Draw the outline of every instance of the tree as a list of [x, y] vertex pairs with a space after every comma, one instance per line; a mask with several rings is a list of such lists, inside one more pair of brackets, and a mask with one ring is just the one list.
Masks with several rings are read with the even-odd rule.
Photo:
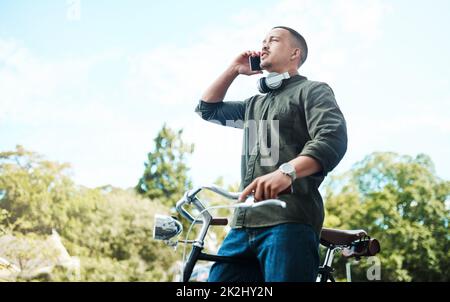
[[[180, 255], [162, 243], [152, 240], [153, 220], [154, 214], [168, 212], [169, 209], [156, 200], [150, 202], [145, 198], [136, 194], [133, 189], [125, 190], [108, 186], [92, 189], [76, 185], [71, 179], [67, 164], [61, 164], [46, 160], [40, 155], [17, 146], [16, 150], [0, 153], [0, 235], [11, 235], [29, 243], [36, 238], [46, 238], [54, 229], [60, 234], [62, 242], [71, 256], [79, 257], [81, 264], [81, 281], [167, 281], [172, 279], [174, 274], [168, 270]], [[19, 259], [29, 259], [34, 260], [44, 256], [41, 249], [24, 249], [20, 254], [11, 242], [10, 246], [3, 245], [1, 249], [9, 251], [6, 255], [10, 260]], [[51, 280], [68, 280], [65, 271], [55, 275], [52, 271]]]
[[[326, 187], [326, 217], [325, 226], [346, 229], [365, 229], [371, 236], [380, 240], [382, 251], [379, 256], [381, 261], [382, 281], [449, 281], [447, 272], [450, 268], [450, 260], [448, 254], [450, 239], [448, 231], [449, 213], [450, 182], [437, 177], [432, 160], [422, 153], [415, 157], [403, 156], [393, 153], [373, 153], [360, 162], [356, 163], [351, 170], [328, 181]], [[360, 270], [354, 272], [356, 279], [366, 280], [365, 271], [367, 265], [363, 263]], [[341, 256], [338, 263], [339, 275], [344, 277], [344, 261]]]
[[188, 168], [186, 161], [186, 157], [193, 152], [194, 148], [193, 144], [188, 144], [182, 141], [182, 130], [175, 131], [164, 125], [154, 140], [155, 144], [155, 148], [153, 152], [149, 152], [147, 157], [148, 161], [144, 163], [145, 167], [143, 175], [140, 179], [136, 187], [136, 191], [140, 194], [150, 199], [156, 199], [163, 200], [166, 205], [172, 206], [190, 186], [191, 182], [187, 174]]
[[25, 233], [28, 232], [33, 232], [41, 234], [50, 234], [53, 228], [60, 229], [64, 221], [65, 216], [62, 210], [64, 206], [64, 201], [67, 200], [76, 193], [76, 189], [70, 177], [70, 165], [66, 163], [62, 164], [46, 160], [40, 155], [34, 152], [26, 150], [20, 144], [14, 151], [0, 152], [0, 179], [1, 203], [1, 208], [9, 213], [8, 220], [11, 229]]

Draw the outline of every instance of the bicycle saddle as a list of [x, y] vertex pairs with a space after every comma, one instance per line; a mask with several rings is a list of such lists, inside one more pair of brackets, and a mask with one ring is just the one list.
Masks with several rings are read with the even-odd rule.
[[327, 246], [331, 245], [340, 246], [346, 246], [350, 245], [354, 241], [360, 239], [367, 235], [366, 231], [362, 230], [343, 230], [331, 229], [323, 228], [321, 234], [320, 240], [323, 245]]

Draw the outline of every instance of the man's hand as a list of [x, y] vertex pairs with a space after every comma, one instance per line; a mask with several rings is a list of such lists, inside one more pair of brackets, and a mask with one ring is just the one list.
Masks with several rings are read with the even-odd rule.
[[247, 51], [242, 53], [237, 57], [233, 61], [229, 66], [211, 85], [205, 92], [202, 96], [202, 100], [208, 103], [213, 103], [222, 102], [225, 96], [228, 89], [234, 80], [241, 74], [248, 75], [261, 74], [263, 71], [251, 71], [249, 60], [249, 56], [259, 56], [261, 52], [251, 51]]
[[238, 74], [249, 75], [260, 74], [264, 73], [261, 71], [252, 71], [249, 62], [249, 57], [251, 56], [253, 57], [262, 55], [261, 54], [261, 52], [251, 51], [242, 52], [239, 56], [235, 58], [231, 65], [234, 71]]
[[290, 187], [292, 182], [290, 176], [283, 174], [281, 171], [277, 170], [271, 173], [257, 178], [249, 185], [245, 188], [239, 198], [239, 201], [243, 201], [252, 193], [254, 194], [255, 202], [270, 199], [275, 199], [279, 196], [277, 195]]

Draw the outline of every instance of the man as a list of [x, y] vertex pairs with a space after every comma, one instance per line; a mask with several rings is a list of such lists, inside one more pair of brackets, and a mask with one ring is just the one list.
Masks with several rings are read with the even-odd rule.
[[[310, 81], [305, 77], [299, 75], [298, 70], [307, 58], [307, 45], [303, 37], [293, 29], [277, 25], [264, 38], [262, 52], [248, 51], [241, 53], [204, 93], [195, 111], [204, 119], [229, 126], [244, 128], [244, 152], [241, 165], [241, 202], [252, 193], [256, 201], [278, 199], [286, 202], [286, 208], [271, 206], [241, 209], [235, 211], [230, 231], [219, 250], [219, 254], [250, 259], [247, 264], [215, 263], [211, 268], [209, 281], [315, 281], [319, 264], [319, 239], [324, 217], [323, 202], [318, 188], [324, 178], [341, 160], [347, 149], [346, 121], [335, 100], [332, 89], [326, 83]], [[289, 73], [289, 78], [282, 81], [281, 87], [271, 90], [266, 94], [253, 96], [242, 102], [223, 102], [226, 92], [238, 75], [254, 75], [262, 72], [250, 70], [249, 56], [261, 56], [261, 68], [271, 73]], [[267, 149], [267, 143], [276, 157], [272, 162], [264, 161]], [[264, 128], [273, 134], [267, 141], [263, 138]], [[256, 125], [258, 135], [249, 135], [252, 125]]]

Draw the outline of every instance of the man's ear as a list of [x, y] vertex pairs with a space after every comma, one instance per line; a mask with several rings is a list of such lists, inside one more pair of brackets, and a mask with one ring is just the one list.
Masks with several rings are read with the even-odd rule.
[[291, 60], [296, 60], [294, 59], [300, 58], [301, 52], [300, 48], [295, 48], [292, 53], [291, 56]]

